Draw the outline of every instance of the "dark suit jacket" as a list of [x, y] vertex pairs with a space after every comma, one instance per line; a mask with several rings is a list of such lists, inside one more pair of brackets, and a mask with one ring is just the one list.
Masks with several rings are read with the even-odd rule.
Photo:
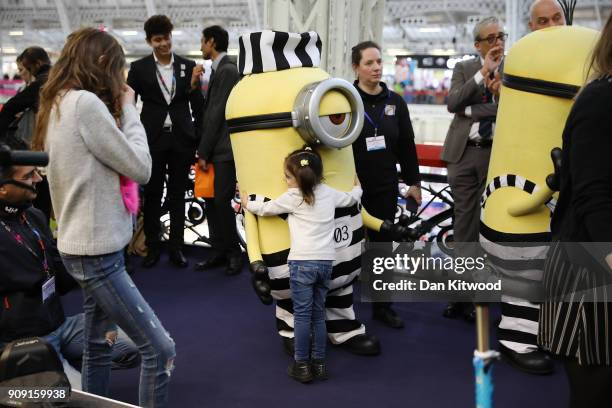
[[176, 140], [172, 141], [184, 149], [194, 149], [197, 144], [197, 134], [196, 127], [199, 127], [203, 102], [203, 95], [199, 89], [191, 91], [191, 77], [192, 71], [195, 66], [195, 62], [174, 54], [174, 73], [176, 81], [175, 95], [170, 104], [167, 103], [162, 90], [158, 82], [154, 58], [152, 54], [132, 63], [128, 74], [127, 83], [134, 89], [136, 96], [141, 98], [143, 103], [141, 114], [141, 121], [146, 131], [150, 150], [163, 150], [168, 147], [162, 147], [166, 141], [159, 140], [167, 114], [169, 113], [173, 127], [174, 136]]
[[[449, 163], [457, 163], [461, 158], [466, 147], [470, 130], [474, 122], [478, 122], [483, 119], [489, 117], [495, 117], [497, 113], [497, 103], [482, 103], [482, 95], [484, 91], [484, 82], [479, 85], [474, 81], [474, 76], [478, 70], [482, 67], [480, 57], [457, 63], [454, 69], [451, 81], [451, 86], [448, 98], [448, 111], [455, 114], [447, 134], [441, 156], [441, 159]], [[467, 117], [461, 113], [469, 106], [471, 106], [471, 116]]]
[[231, 91], [240, 78], [236, 65], [226, 55], [220, 61], [215, 71], [209, 84], [201, 121], [202, 124], [200, 142], [198, 150], [198, 156], [208, 161], [213, 162], [232, 161], [233, 157], [225, 115], [226, 103]]

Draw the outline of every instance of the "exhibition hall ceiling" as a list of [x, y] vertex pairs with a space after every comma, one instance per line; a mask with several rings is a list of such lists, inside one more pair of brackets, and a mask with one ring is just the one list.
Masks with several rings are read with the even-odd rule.
[[[81, 26], [103, 27], [118, 37], [128, 54], [134, 56], [142, 55], [149, 52], [142, 27], [147, 16], [154, 14], [168, 14], [175, 24], [174, 39], [175, 49], [180, 53], [197, 56], [202, 28], [208, 25], [220, 24], [228, 28], [230, 35], [230, 49], [235, 52], [238, 35], [263, 28], [265, 0], [0, 0], [0, 52], [5, 55], [12, 55], [30, 45], [40, 45], [52, 52], [59, 52], [67, 33]], [[531, 0], [386, 0], [383, 36], [384, 47], [388, 50], [399, 52], [427, 53], [432, 51], [464, 53], [472, 49], [471, 30], [475, 21], [484, 15], [496, 15], [505, 20], [507, 6], [513, 2], [518, 3], [519, 29], [525, 31], [525, 22]], [[576, 24], [600, 28], [612, 9], [612, 0], [578, 0], [574, 18]], [[292, 0], [314, 3], [320, 0]]]

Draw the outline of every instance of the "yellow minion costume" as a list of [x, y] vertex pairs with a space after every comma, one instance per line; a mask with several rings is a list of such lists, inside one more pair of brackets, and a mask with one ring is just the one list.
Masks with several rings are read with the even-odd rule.
[[[505, 60], [502, 86], [496, 126], [487, 179], [487, 186], [481, 201], [481, 243], [496, 269], [507, 276], [540, 282], [550, 238], [550, 218], [555, 205], [554, 179], [546, 177], [555, 171], [550, 150], [561, 145], [561, 134], [575, 95], [584, 81], [586, 60], [597, 37], [597, 31], [579, 27], [569, 26], [542, 29], [525, 36], [511, 48]], [[522, 369], [529, 372], [542, 373], [550, 371], [552, 365], [536, 358], [539, 306], [520, 298], [502, 296], [502, 315], [498, 335], [502, 350], [513, 354], [526, 363]]]
[[[320, 37], [314, 32], [298, 34], [284, 32], [264, 31], [245, 35], [240, 38], [239, 71], [244, 77], [233, 90], [227, 102], [226, 112], [240, 189], [253, 194], [252, 199], [258, 200], [275, 199], [287, 190], [283, 169], [283, 161], [289, 153], [300, 148], [306, 143], [314, 147], [322, 158], [325, 183], [339, 191], [351, 191], [354, 182], [355, 170], [351, 145], [360, 133], [364, 119], [362, 102], [354, 87], [346, 81], [329, 77], [327, 73], [319, 68], [321, 47]], [[355, 354], [379, 354], [380, 346], [376, 338], [366, 334], [364, 325], [356, 318], [353, 306], [353, 284], [360, 271], [361, 244], [364, 238], [364, 223], [370, 228], [377, 230], [387, 228], [394, 232], [400, 231], [399, 226], [373, 218], [356, 206], [336, 210], [334, 238], [336, 253], [330, 289], [326, 301], [326, 324], [329, 337], [333, 344], [342, 344]], [[288, 225], [283, 217], [257, 217], [247, 211], [245, 215], [248, 254], [251, 264], [254, 288], [263, 302], [269, 304], [275, 298], [277, 329], [287, 345], [293, 337], [293, 310], [290, 291], [287, 261], [290, 244]]]

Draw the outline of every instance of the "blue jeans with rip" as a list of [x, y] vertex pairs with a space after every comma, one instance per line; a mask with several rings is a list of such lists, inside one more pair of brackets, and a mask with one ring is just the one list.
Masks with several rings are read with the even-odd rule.
[[288, 262], [290, 273], [290, 284], [294, 315], [295, 361], [300, 362], [306, 362], [310, 360], [310, 341], [311, 327], [313, 333], [312, 358], [318, 360], [324, 359], [327, 336], [325, 320], [325, 300], [329, 288], [333, 264], [331, 260], [293, 260]]
[[139, 390], [139, 405], [143, 407], [168, 407], [168, 385], [175, 358], [175, 344], [151, 308], [142, 296], [125, 269], [123, 251], [119, 251], [114, 253], [96, 256], [79, 256], [60, 254], [68, 271], [83, 289], [85, 320], [85, 342], [82, 373], [83, 390], [92, 393], [103, 396], [108, 396], [112, 353], [111, 349], [116, 339], [116, 325], [120, 326], [136, 345], [141, 353], [141, 368]]

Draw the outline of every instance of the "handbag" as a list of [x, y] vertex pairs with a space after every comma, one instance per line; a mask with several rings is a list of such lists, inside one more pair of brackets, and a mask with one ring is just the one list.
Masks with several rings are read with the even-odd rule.
[[30, 145], [33, 138], [33, 136], [36, 118], [36, 114], [33, 109], [29, 108], [22, 112], [23, 113], [10, 124], [7, 132], [9, 137], [18, 138]]
[[195, 175], [194, 196], [198, 198], [214, 198], [214, 175], [215, 177], [214, 167], [212, 164], [208, 164], [208, 170], [204, 171], [197, 165], [195, 165]]

